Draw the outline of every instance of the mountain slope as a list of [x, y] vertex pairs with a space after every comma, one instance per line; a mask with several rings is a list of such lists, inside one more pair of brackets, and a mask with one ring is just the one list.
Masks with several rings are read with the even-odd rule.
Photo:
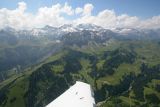
[[9, 82], [1, 83], [0, 96], [0, 105], [3, 107], [15, 106], [21, 103], [21, 107], [41, 107], [46, 105], [66, 90], [69, 86], [73, 84], [78, 80], [86, 82], [92, 85], [93, 89], [94, 89], [96, 102], [102, 107], [115, 106], [129, 107], [130, 106], [159, 106], [160, 98], [160, 93], [159, 89], [160, 81], [160, 66], [159, 43], [154, 41], [148, 41], [121, 40], [117, 41], [113, 41], [107, 45], [99, 44], [85, 45], [82, 47], [66, 46], [59, 52], [50, 57], [45, 61], [36, 66], [29, 71], [23, 73], [14, 79]]

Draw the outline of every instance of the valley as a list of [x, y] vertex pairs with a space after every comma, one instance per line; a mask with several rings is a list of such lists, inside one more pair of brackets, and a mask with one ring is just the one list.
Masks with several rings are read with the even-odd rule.
[[115, 41], [106, 46], [102, 45], [104, 44], [98, 45], [92, 44], [92, 46], [88, 45], [81, 47], [64, 46], [62, 50], [58, 52], [41, 63], [34, 66], [26, 71], [19, 74], [15, 77], [11, 77], [10, 80], [6, 80], [1, 83], [1, 88], [0, 92], [1, 98], [1, 106], [4, 107], [15, 107], [18, 105], [22, 107], [43, 107], [57, 97], [77, 81], [77, 80], [86, 82], [92, 85], [95, 93], [95, 98], [97, 103], [103, 101], [102, 107], [119, 105], [124, 107], [135, 106], [158, 106], [160, 99], [159, 87], [160, 83], [160, 73], [160, 65], [159, 44], [156, 42], [136, 41], [124, 40], [122, 41]]

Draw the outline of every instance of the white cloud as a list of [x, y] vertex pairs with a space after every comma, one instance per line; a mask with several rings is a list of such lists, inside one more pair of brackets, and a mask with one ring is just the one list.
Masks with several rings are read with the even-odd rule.
[[83, 9], [79, 7], [78, 6], [75, 10], [75, 13], [78, 14], [82, 13], [83, 11]]
[[117, 17], [117, 27], [129, 27], [130, 28], [134, 26], [134, 27], [138, 27], [140, 20], [135, 16], [132, 17], [125, 14], [118, 16]]
[[62, 8], [60, 4], [55, 4], [57, 5], [53, 5], [52, 7], [45, 7], [39, 8], [38, 13], [34, 16], [33, 21], [34, 19], [34, 23], [37, 27], [41, 27], [47, 25], [55, 26], [62, 25], [65, 21], [65, 20], [60, 14], [62, 13], [60, 12], [65, 13], [65, 9], [63, 8]]
[[10, 26], [15, 28], [28, 27], [26, 26], [31, 27], [27, 24], [31, 23], [31, 19], [30, 21], [31, 15], [27, 13], [25, 13], [25, 11], [27, 7], [25, 3], [24, 2], [20, 2], [19, 4], [18, 2], [18, 8], [17, 8], [14, 10], [9, 10], [5, 8], [1, 9], [0, 10], [0, 20], [1, 20], [0, 24], [0, 28], [7, 27], [5, 26]]
[[19, 2], [18, 5], [18, 9], [22, 11], [23, 13], [25, 11], [27, 7], [25, 2]]
[[74, 11], [71, 6], [68, 5], [68, 3], [65, 3], [64, 7], [61, 9], [61, 11], [69, 15], [73, 15], [74, 13]]
[[139, 27], [144, 28], [160, 28], [160, 16], [154, 16], [150, 19], [149, 19], [141, 21], [141, 25], [140, 23]]
[[112, 10], [105, 10], [101, 12], [100, 12], [97, 17], [98, 23], [96, 23], [105, 27], [112, 27], [116, 26], [116, 21], [117, 23], [116, 18], [116, 16], [114, 11]]
[[[105, 9], [106, 10], [101, 11], [96, 15], [92, 15], [92, 10], [93, 12], [94, 6], [91, 4], [85, 4], [84, 7], [78, 7], [74, 9], [67, 3], [63, 4], [65, 5], [57, 4], [53, 5], [50, 7], [42, 7], [38, 9], [37, 13], [34, 13], [36, 14], [26, 12], [27, 8], [27, 4], [24, 2], [20, 2], [19, 1], [17, 9], [11, 10], [4, 8], [0, 9], [0, 28], [5, 28], [3, 27], [9, 26], [18, 29], [25, 29], [37, 27], [42, 27], [46, 25], [56, 26], [60, 26], [64, 24], [68, 24], [72, 23], [74, 24], [89, 23], [94, 24], [107, 28], [114, 28], [118, 27], [133, 28], [160, 28], [160, 16], [154, 16], [151, 18], [145, 20], [141, 20], [136, 16], [130, 16], [126, 14], [118, 15], [115, 14], [117, 13], [113, 10], [109, 10]], [[72, 20], [65, 18], [65, 15], [68, 15], [68, 17], [73, 17], [77, 15], [79, 16], [79, 17]]]
[[85, 4], [83, 11], [83, 15], [88, 16], [90, 16], [92, 11], [94, 7], [92, 4]]

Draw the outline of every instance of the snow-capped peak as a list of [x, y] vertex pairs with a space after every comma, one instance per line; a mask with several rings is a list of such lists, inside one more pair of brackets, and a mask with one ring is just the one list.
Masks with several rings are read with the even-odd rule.
[[79, 30], [89, 30], [96, 31], [104, 28], [101, 27], [93, 24], [80, 24], [76, 26]]
[[62, 31], [67, 32], [73, 32], [77, 31], [76, 27], [70, 24], [66, 24], [58, 28]]

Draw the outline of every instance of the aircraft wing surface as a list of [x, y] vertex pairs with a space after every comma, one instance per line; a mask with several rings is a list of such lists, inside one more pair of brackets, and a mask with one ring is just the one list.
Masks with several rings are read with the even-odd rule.
[[72, 86], [57, 98], [46, 106], [47, 107], [95, 107], [95, 101], [93, 95], [94, 97], [94, 94], [92, 90], [90, 85], [82, 82], [77, 81], [76, 84], [75, 84]]

